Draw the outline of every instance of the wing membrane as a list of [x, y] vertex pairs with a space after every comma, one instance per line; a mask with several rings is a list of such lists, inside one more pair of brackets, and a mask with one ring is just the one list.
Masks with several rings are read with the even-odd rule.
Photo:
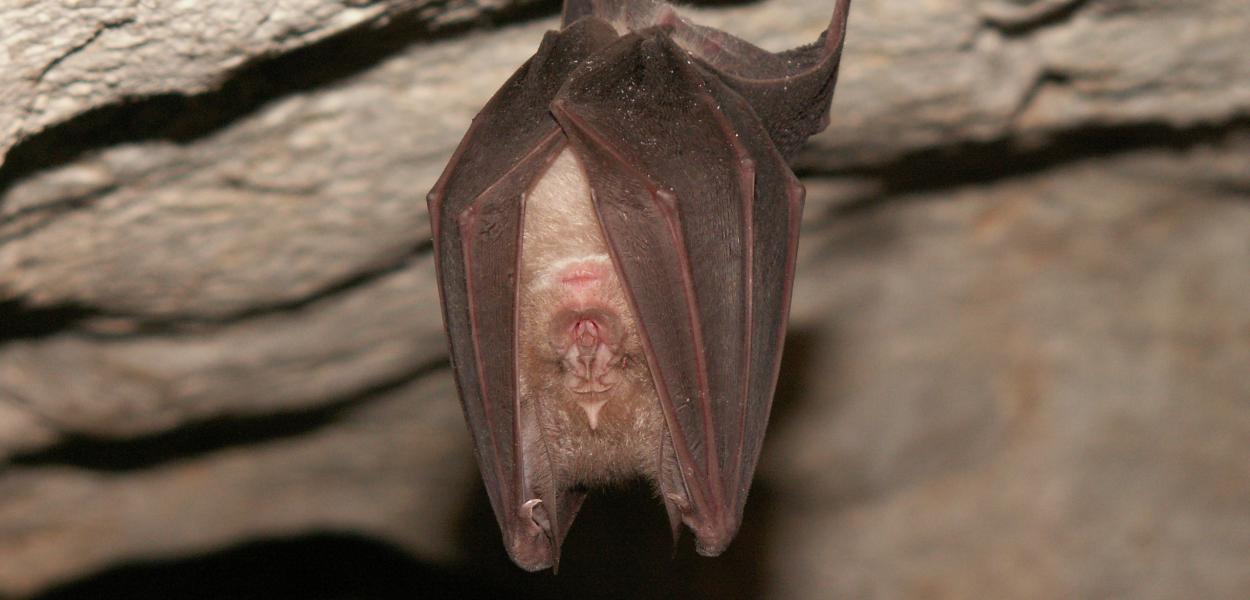
[[601, 223], [643, 331], [649, 360], [666, 416], [685, 488], [681, 494], [689, 505], [678, 512], [700, 539], [700, 551], [717, 554], [735, 533], [767, 419], [783, 334], [802, 191], [747, 103], [713, 74], [690, 63], [686, 54], [659, 28], [627, 36], [598, 54], [595, 69], [578, 72], [556, 99], [555, 114], [586, 167]]
[[517, 390], [516, 349], [516, 293], [524, 197], [565, 145], [564, 137], [550, 114], [548, 104], [572, 71], [590, 55], [618, 37], [607, 24], [592, 18], [558, 33], [548, 33], [536, 55], [516, 72], [476, 118], [429, 198], [442, 305], [462, 404], [474, 438], [475, 449], [492, 506], [505, 537], [505, 545], [516, 562], [532, 570], [554, 565], [558, 548], [581, 498], [547, 497], [538, 512], [550, 531], [537, 527], [526, 501], [537, 497], [530, 483], [551, 468], [549, 462], [522, 442], [522, 428], [532, 416], [522, 414]]

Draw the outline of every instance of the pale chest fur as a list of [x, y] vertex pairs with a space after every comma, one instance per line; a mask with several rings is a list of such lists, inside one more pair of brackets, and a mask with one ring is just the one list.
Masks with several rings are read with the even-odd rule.
[[537, 419], [522, 431], [526, 444], [550, 458], [560, 485], [599, 484], [640, 475], [656, 478], [660, 470], [664, 420], [645, 359], [637, 323], [609, 257], [608, 247], [592, 207], [590, 187], [573, 153], [565, 149], [526, 197], [522, 245], [518, 368], [523, 412], [532, 410]]

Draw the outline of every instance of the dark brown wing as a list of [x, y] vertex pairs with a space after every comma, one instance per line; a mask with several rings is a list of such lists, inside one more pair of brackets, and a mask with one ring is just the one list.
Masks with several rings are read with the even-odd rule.
[[825, 129], [829, 122], [829, 112], [838, 72], [851, 0], [837, 0], [829, 26], [816, 43], [784, 52], [773, 54], [723, 32], [670, 18], [674, 28], [673, 38], [681, 45], [692, 52], [698, 62], [736, 92], [750, 104], [782, 156], [791, 158], [807, 138]]
[[552, 109], [587, 171], [597, 212], [641, 327], [648, 362], [657, 386], [680, 472], [680, 481], [660, 481], [669, 509], [695, 531], [701, 554], [720, 554], [736, 532], [767, 422], [785, 330], [803, 192], [750, 105], [712, 73], [690, 62], [688, 54], [668, 37], [669, 28], [653, 28], [627, 36], [596, 55], [593, 67], [578, 71], [556, 98]]
[[595, 196], [595, 206], [644, 334], [649, 363], [661, 397], [679, 475], [660, 481], [671, 517], [679, 517], [697, 533], [700, 553], [716, 554], [724, 549], [738, 528], [771, 406], [786, 324], [803, 191], [784, 162], [810, 136], [826, 127], [851, 0], [838, 0], [829, 28], [815, 44], [774, 55], [728, 34], [684, 21], [668, 6], [652, 0], [566, 0], [565, 24], [592, 15], [639, 34], [623, 39], [597, 56], [595, 66], [578, 72], [557, 98], [553, 110], [586, 168]]
[[575, 493], [543, 498], [540, 505], [528, 501], [538, 498], [531, 483], [537, 478], [550, 477], [550, 461], [521, 441], [523, 428], [532, 426], [533, 415], [521, 414], [517, 387], [516, 354], [516, 306], [519, 252], [524, 196], [567, 143], [547, 107], [576, 65], [617, 38], [611, 27], [599, 20], [585, 20], [558, 33], [548, 33], [537, 53], [515, 73], [479, 114], [429, 197], [441, 298], [461, 400], [471, 430], [482, 476], [511, 557], [520, 565], [532, 571], [554, 565], [558, 549], [581, 499]]
[[771, 53], [725, 32], [692, 23], [682, 18], [669, 6], [657, 0], [565, 0], [564, 24], [568, 25], [584, 17], [592, 16], [611, 22], [621, 30], [638, 31], [654, 25], [669, 27], [671, 37], [707, 71], [714, 74], [750, 104], [782, 156], [790, 158], [807, 138], [826, 128], [844, 40], [850, 0], [837, 0], [829, 27], [815, 43], [780, 53]]

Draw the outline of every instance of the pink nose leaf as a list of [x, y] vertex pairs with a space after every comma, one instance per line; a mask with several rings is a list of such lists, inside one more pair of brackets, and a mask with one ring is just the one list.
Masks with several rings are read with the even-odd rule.
[[599, 329], [597, 324], [591, 319], [582, 319], [575, 326], [575, 335], [578, 345], [583, 349], [592, 350], [599, 342]]
[[615, 350], [606, 343], [602, 336], [599, 324], [589, 317], [577, 321], [572, 328], [571, 335], [573, 343], [566, 350], [563, 359], [567, 371], [565, 379], [566, 388], [577, 393], [595, 393], [607, 391], [620, 379], [614, 368], [620, 366], [620, 361]]

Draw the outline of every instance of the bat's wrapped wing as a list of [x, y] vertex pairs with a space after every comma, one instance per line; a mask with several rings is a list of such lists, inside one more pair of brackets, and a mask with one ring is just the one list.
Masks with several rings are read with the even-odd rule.
[[558, 154], [571, 147], [588, 183], [594, 211], [638, 325], [645, 357], [663, 413], [662, 469], [656, 475], [675, 529], [682, 521], [696, 532], [700, 553], [718, 555], [736, 533], [764, 434], [777, 376], [793, 277], [803, 191], [784, 159], [827, 122], [849, 0], [839, 0], [830, 28], [815, 45], [780, 54], [769, 53], [722, 32], [689, 24], [664, 5], [646, 0], [568, 0], [563, 31], [547, 36], [539, 53], [506, 84], [476, 120], [430, 198], [444, 309], [461, 394], [485, 482], [512, 558], [531, 570], [552, 565], [582, 495], [569, 490], [535, 490], [533, 480], [547, 478], [551, 469], [522, 439], [537, 428], [522, 408], [517, 381], [517, 288], [525, 195]]
[[836, 83], [851, 0], [837, 0], [829, 26], [815, 43], [778, 53], [769, 52], [723, 31], [695, 24], [679, 16], [670, 5], [654, 0], [566, 0], [563, 23], [567, 26], [589, 16], [612, 22], [620, 29], [638, 31], [658, 25], [667, 28], [668, 35], [707, 72], [712, 73], [749, 103], [777, 149], [788, 160], [807, 138], [827, 128], [830, 105]]
[[535, 569], [552, 565], [558, 554], [558, 547], [580, 502], [580, 495], [568, 494], [548, 499], [539, 516], [547, 528], [535, 527], [532, 479], [544, 476], [540, 457], [526, 454], [521, 433], [525, 416], [519, 406], [516, 359], [517, 329], [516, 323], [517, 289], [523, 197], [567, 143], [547, 106], [572, 71], [589, 56], [618, 37], [610, 26], [600, 21], [587, 20], [545, 37], [539, 51], [505, 84], [478, 115], [429, 197], [437, 269], [445, 321], [462, 404], [474, 439], [476, 456], [510, 555], [521, 565]]

